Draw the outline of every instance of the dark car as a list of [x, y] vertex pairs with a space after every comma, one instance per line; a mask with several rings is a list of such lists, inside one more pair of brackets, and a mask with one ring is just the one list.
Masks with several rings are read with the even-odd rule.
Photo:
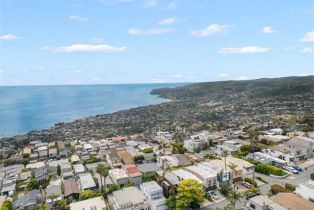
[[296, 165], [291, 166], [296, 170], [301, 172], [302, 171], [304, 170], [300, 167]]

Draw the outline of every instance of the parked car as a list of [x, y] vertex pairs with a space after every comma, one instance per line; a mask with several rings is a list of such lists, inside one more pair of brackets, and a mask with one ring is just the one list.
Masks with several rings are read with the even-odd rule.
[[217, 200], [219, 198], [217, 194], [213, 191], [208, 191], [207, 194], [211, 196], [210, 197], [214, 199], [215, 200]]
[[300, 167], [296, 165], [291, 166], [296, 170], [300, 172], [304, 170]]
[[290, 166], [288, 169], [289, 171], [295, 174], [298, 174], [298, 169], [297, 171], [294, 167]]
[[247, 188], [251, 188], [251, 184], [247, 182], [242, 181], [244, 182], [240, 183]]

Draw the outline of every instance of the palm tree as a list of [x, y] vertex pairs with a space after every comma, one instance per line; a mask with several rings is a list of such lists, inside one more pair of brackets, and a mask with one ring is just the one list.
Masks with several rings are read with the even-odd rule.
[[223, 154], [224, 159], [225, 171], [226, 173], [227, 169], [227, 166], [226, 159], [228, 152], [227, 150], [223, 150], [222, 154]]
[[227, 198], [227, 200], [229, 200], [231, 208], [234, 210], [236, 206], [237, 201], [240, 201], [241, 196], [242, 197], [240, 193], [237, 191], [233, 189], [229, 191]]
[[233, 180], [236, 173], [236, 170], [235, 170], [237, 167], [237, 165], [233, 163], [229, 164], [228, 166], [232, 171], [232, 178]]
[[[105, 190], [104, 189], [105, 184], [106, 186], [105, 180], [108, 175], [110, 168], [109, 166], [105, 166], [104, 164], [98, 164], [96, 170], [96, 172], [100, 175], [101, 185], [101, 191]], [[104, 180], [104, 185], [103, 184], [103, 178]]]

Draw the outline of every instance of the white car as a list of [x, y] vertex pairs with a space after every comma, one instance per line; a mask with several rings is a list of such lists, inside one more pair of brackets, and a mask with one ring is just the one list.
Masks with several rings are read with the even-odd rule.
[[208, 190], [207, 195], [211, 195], [209, 196], [215, 200], [217, 200], [219, 198], [217, 194], [213, 191], [209, 191]]
[[241, 184], [247, 188], [251, 188], [251, 184], [247, 182], [243, 181]]

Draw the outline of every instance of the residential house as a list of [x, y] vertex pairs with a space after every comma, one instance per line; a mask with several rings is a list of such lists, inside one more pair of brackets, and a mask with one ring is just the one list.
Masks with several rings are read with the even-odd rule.
[[140, 172], [138, 167], [137, 166], [133, 164], [128, 164], [130, 165], [124, 165], [123, 168], [127, 173], [131, 182], [135, 184], [137, 186], [139, 186], [142, 182], [142, 173]]
[[186, 151], [193, 152], [197, 152], [201, 151], [208, 142], [208, 140], [200, 137], [201, 136], [195, 135], [197, 136], [191, 136], [191, 138], [189, 139], [184, 140], [184, 148], [188, 150]]
[[122, 161], [125, 165], [132, 164], [134, 163], [132, 157], [132, 156], [129, 152], [125, 150], [120, 150], [122, 151], [118, 151], [117, 153], [119, 157], [120, 157]]
[[20, 197], [16, 200], [12, 202], [12, 205], [11, 210], [38, 210], [42, 202], [42, 192], [41, 194], [40, 190], [33, 190], [29, 192], [28, 192]]
[[79, 184], [79, 186], [82, 191], [90, 189], [90, 190], [97, 191], [97, 187], [95, 182], [91, 174], [89, 173], [82, 173], [78, 175], [79, 179], [80, 186]]
[[138, 188], [134, 187], [129, 187], [116, 191], [115, 191], [110, 195], [108, 197], [109, 204], [112, 210], [148, 210], [149, 208], [149, 204], [146, 197], [143, 192], [141, 192]]
[[61, 201], [63, 197], [61, 186], [61, 180], [57, 180], [53, 182], [47, 186], [46, 191], [46, 205], [48, 208], [57, 205], [59, 201]]
[[125, 171], [125, 170], [117, 168], [109, 170], [109, 176], [112, 181], [112, 182], [120, 187], [121, 187], [127, 184], [129, 180], [129, 176], [128, 175]]
[[80, 194], [80, 191], [76, 180], [74, 179], [68, 179], [63, 181], [64, 187], [64, 195], [65, 199], [69, 202], [71, 202], [75, 199], [78, 199]]
[[260, 195], [250, 198], [247, 204], [248, 209], [251, 210], [289, 210], [281, 206], [275, 202], [266, 197], [267, 196], [261, 195]]
[[149, 181], [151, 182], [146, 182], [141, 184], [140, 186], [140, 190], [148, 197], [149, 205], [150, 209], [153, 210], [167, 210], [168, 208], [166, 204], [166, 198], [164, 197], [162, 188], [154, 181]]
[[85, 168], [83, 164], [75, 164], [74, 166], [73, 164], [74, 173], [77, 175], [81, 173], [84, 173], [85, 172]]
[[178, 176], [171, 171], [165, 171], [167, 172], [161, 171], [157, 171], [157, 175], [160, 177], [164, 177], [163, 182], [162, 180], [161, 186], [163, 190], [165, 196], [168, 197], [172, 191], [173, 194], [174, 193], [175, 193], [180, 182], [180, 180]]
[[274, 196], [273, 200], [277, 203], [286, 208], [290, 210], [308, 210], [313, 209], [313, 202], [306, 200], [296, 194], [292, 193], [278, 193], [278, 194]]
[[122, 165], [119, 155], [118, 157], [117, 150], [115, 149], [109, 149], [109, 151], [107, 155], [106, 156], [107, 163], [113, 168], [120, 168], [123, 164]]
[[310, 201], [314, 202], [314, 181], [311, 181], [311, 180], [305, 183], [301, 184], [299, 184], [296, 188], [295, 193], [296, 193], [305, 199]]
[[158, 164], [161, 168], [164, 164], [165, 165], [169, 167], [174, 167], [179, 166], [180, 163], [179, 163], [178, 159], [173, 156], [166, 155], [164, 156], [160, 156], [157, 158]]
[[56, 148], [50, 148], [48, 152], [49, 152], [49, 159], [52, 160], [57, 159], [57, 157], [58, 153]]
[[97, 167], [99, 164], [106, 165], [104, 166], [109, 167], [108, 163], [103, 161], [102, 161], [100, 162], [99, 162], [87, 164], [84, 166], [89, 170], [87, 171], [92, 171], [94, 175], [96, 172]]
[[106, 205], [103, 197], [101, 196], [99, 197], [91, 198], [86, 200], [80, 201], [74, 203], [70, 203], [70, 210], [106, 210]]
[[200, 179], [204, 185], [205, 188], [208, 189], [212, 189], [216, 188], [217, 180], [217, 172], [211, 168], [205, 166], [200, 164], [196, 164], [198, 165], [189, 166], [184, 169], [190, 172]]
[[155, 163], [144, 163], [142, 164], [137, 164], [138, 168], [139, 166], [139, 171], [143, 173], [150, 172], [155, 172], [161, 170], [161, 168]]
[[174, 157], [177, 161], [179, 164], [179, 165], [184, 167], [192, 165], [192, 164], [191, 160], [188, 159], [186, 155], [182, 154], [175, 154], [171, 156]]

